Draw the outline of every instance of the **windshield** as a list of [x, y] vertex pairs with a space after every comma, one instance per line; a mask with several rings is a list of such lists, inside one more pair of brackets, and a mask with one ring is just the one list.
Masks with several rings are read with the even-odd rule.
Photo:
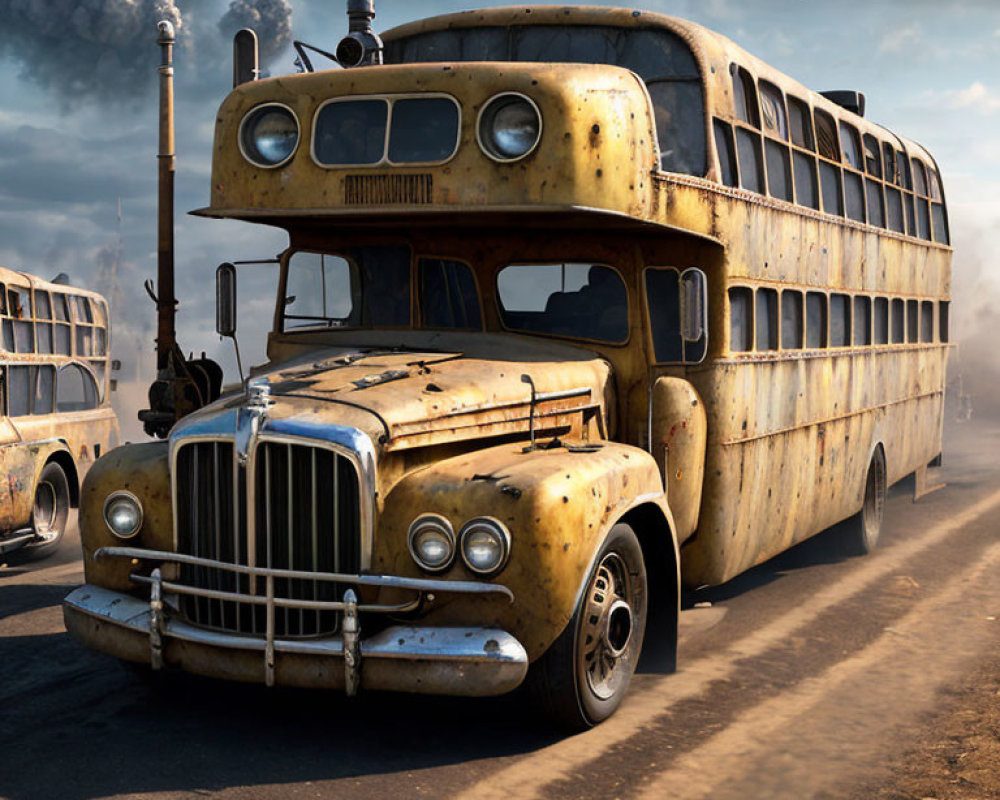
[[624, 67], [638, 74], [646, 83], [653, 105], [661, 154], [661, 168], [665, 171], [704, 176], [706, 168], [706, 147], [702, 87], [698, 67], [690, 48], [675, 34], [663, 29], [568, 25], [533, 25], [529, 26], [458, 28], [417, 34], [387, 42], [384, 54], [385, 64], [440, 62], [502, 61], [604, 64]]
[[482, 330], [482, 317], [476, 281], [468, 264], [447, 259], [419, 256], [415, 259], [416, 281], [411, 280], [412, 251], [406, 246], [368, 246], [346, 249], [337, 253], [298, 251], [289, 256], [283, 310], [283, 328], [285, 332], [337, 328], [411, 327], [411, 285], [416, 284], [420, 326], [429, 329]]

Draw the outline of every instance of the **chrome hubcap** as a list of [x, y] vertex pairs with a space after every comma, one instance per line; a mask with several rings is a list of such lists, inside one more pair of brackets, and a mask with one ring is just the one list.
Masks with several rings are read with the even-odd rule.
[[628, 602], [631, 592], [631, 579], [622, 558], [616, 553], [609, 553], [602, 560], [589, 588], [577, 646], [579, 672], [595, 696], [601, 699], [611, 698], [632, 673], [625, 664], [630, 660], [634, 625], [633, 612]]

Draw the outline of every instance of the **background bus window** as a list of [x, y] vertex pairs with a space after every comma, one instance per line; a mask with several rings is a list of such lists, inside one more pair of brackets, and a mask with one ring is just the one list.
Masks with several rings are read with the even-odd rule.
[[908, 190], [904, 195], [904, 203], [906, 215], [907, 234], [914, 237], [917, 237], [916, 221], [915, 202], [913, 194]]
[[621, 276], [610, 266], [579, 263], [507, 265], [496, 276], [502, 323], [509, 329], [612, 343], [624, 343], [628, 338], [628, 319], [627, 290]]
[[730, 313], [730, 350], [736, 352], [747, 352], [753, 349], [752, 305], [753, 301], [753, 294], [751, 289], [744, 287], [731, 287], [729, 291]]
[[659, 363], [683, 362], [684, 352], [680, 312], [680, 276], [678, 270], [667, 268], [647, 268], [644, 274], [648, 314], [655, 361]]
[[881, 345], [888, 344], [889, 340], [889, 303], [887, 298], [877, 297], [874, 301], [874, 342]]
[[757, 289], [756, 296], [755, 325], [756, 331], [756, 350], [761, 351], [778, 350], [778, 318], [777, 291], [773, 289]]
[[870, 134], [865, 134], [863, 138], [864, 148], [865, 171], [871, 176], [877, 178], [883, 178], [882, 165], [882, 159], [878, 140]]
[[69, 364], [59, 369], [56, 384], [56, 409], [58, 413], [95, 409], [98, 404], [98, 394], [96, 384], [92, 376], [82, 367], [76, 364]]
[[871, 324], [871, 298], [859, 295], [854, 297], [853, 326], [853, 344], [859, 346], [869, 345], [872, 343]]
[[939, 336], [938, 340], [941, 342], [949, 342], [949, 307], [950, 303], [942, 300], [939, 304]]
[[794, 290], [784, 290], [781, 294], [781, 346], [783, 350], [797, 350], [802, 348], [804, 335], [803, 297], [801, 292]]
[[841, 171], [839, 167], [820, 160], [819, 167], [824, 212], [838, 216], [844, 216], [843, 192], [841, 182]]
[[934, 341], [934, 322], [933, 303], [930, 301], [922, 301], [920, 308], [920, 341], [923, 343], [930, 343]]
[[738, 175], [732, 129], [728, 124], [715, 118], [713, 124], [716, 149], [719, 161], [720, 173], [719, 177], [724, 186], [734, 187], [738, 186]]
[[905, 305], [903, 299], [893, 299], [891, 305], [891, 331], [893, 344], [900, 344], [905, 342]]
[[832, 294], [829, 299], [830, 317], [830, 347], [845, 347], [851, 344], [851, 318], [850, 297], [842, 294]]
[[53, 293], [51, 297], [54, 314], [54, 352], [61, 355], [72, 355], [72, 326], [67, 297], [60, 293]]
[[33, 310], [30, 289], [22, 287], [8, 286], [7, 293], [7, 300], [10, 317], [13, 321], [13, 352], [22, 353], [35, 353]]
[[828, 327], [827, 322], [827, 298], [825, 294], [817, 292], [808, 292], [806, 299], [806, 348], [823, 348], [827, 346]]
[[914, 300], [908, 300], [906, 304], [907, 306], [907, 343], [915, 343], [919, 341], [918, 337], [919, 333], [918, 329], [919, 325], [918, 311], [919, 307], [918, 301]]
[[901, 185], [901, 176], [897, 169], [897, 163], [894, 149], [887, 143], [882, 143], [882, 149], [884, 172], [884, 178], [887, 184]]
[[840, 140], [843, 152], [843, 161], [853, 169], [861, 171], [863, 167], [861, 156], [860, 143], [857, 130], [853, 127], [844, 122], [840, 122]]
[[7, 371], [7, 387], [8, 415], [13, 418], [30, 415], [32, 397], [34, 393], [32, 382], [34, 368], [27, 366], [8, 366]]
[[441, 259], [421, 258], [418, 263], [421, 319], [423, 327], [459, 330], [482, 330], [482, 321], [478, 294], [474, 277], [470, 267], [465, 263]]
[[55, 376], [55, 367], [46, 365], [38, 366], [34, 383], [35, 388], [32, 406], [32, 413], [36, 415], [49, 414], [55, 412], [55, 398], [54, 394]]
[[737, 128], [736, 132], [740, 174], [740, 184], [742, 188], [759, 193], [763, 193], [763, 170], [760, 135], [742, 128]]

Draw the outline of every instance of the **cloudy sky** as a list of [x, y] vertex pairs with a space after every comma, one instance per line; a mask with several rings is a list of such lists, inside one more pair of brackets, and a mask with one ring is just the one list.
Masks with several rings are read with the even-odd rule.
[[[285, 244], [284, 234], [242, 223], [200, 220], [182, 212], [207, 205], [214, 112], [231, 84], [231, 35], [248, 23], [259, 30], [270, 73], [294, 72], [290, 42], [294, 37], [331, 50], [346, 30], [345, 2], [333, 0], [0, 0], [0, 264], [50, 277], [62, 272], [110, 297], [115, 325], [114, 354], [124, 362], [123, 378], [146, 382], [151, 374], [154, 308], [142, 290], [142, 281], [156, 273], [156, 19], [170, 18], [178, 25], [181, 40], [176, 55], [178, 101], [177, 256], [180, 342], [187, 350], [208, 350], [233, 374], [231, 347], [214, 336], [213, 270], [220, 261], [274, 256]], [[948, 194], [955, 248], [955, 328], [965, 343], [960, 356], [965, 372], [996, 370], [995, 346], [978, 347], [976, 333], [1000, 328], [1000, 267], [993, 256], [1000, 232], [1000, 8], [999, 0], [644, 0], [639, 7], [689, 18], [728, 35], [742, 46], [814, 89], [857, 88], [867, 93], [869, 117], [927, 146], [939, 160]], [[246, 361], [261, 361], [264, 330], [258, 320], [270, 318], [275, 277], [267, 267], [241, 273], [241, 343]], [[502, 3], [488, 0], [376, 0], [376, 27], [382, 30], [422, 16]], [[126, 434], [135, 436], [134, 418], [143, 397], [127, 387], [116, 400]]]

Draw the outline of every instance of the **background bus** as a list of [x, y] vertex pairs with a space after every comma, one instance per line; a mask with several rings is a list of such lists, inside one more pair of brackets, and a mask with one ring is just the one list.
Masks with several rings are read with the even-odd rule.
[[0, 418], [0, 478], [9, 489], [0, 493], [0, 553], [22, 547], [44, 556], [55, 550], [65, 530], [70, 507], [78, 505], [81, 481], [94, 460], [119, 443], [118, 420], [110, 404], [110, 326], [107, 302], [99, 294], [57, 283], [47, 282], [26, 273], [0, 268], [0, 368], [2, 372], [2, 414]]

